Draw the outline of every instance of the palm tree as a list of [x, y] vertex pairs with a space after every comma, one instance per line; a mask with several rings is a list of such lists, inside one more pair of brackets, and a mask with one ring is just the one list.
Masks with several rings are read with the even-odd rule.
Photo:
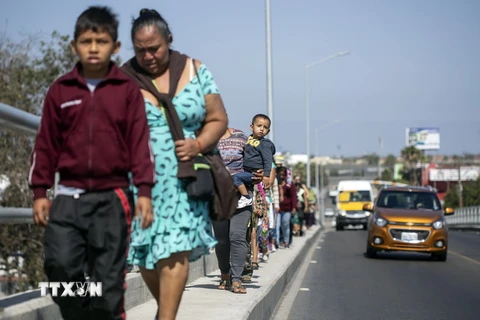
[[403, 148], [401, 152], [401, 156], [404, 161], [404, 168], [402, 174], [406, 180], [410, 181], [411, 185], [420, 185], [417, 169], [418, 164], [422, 162], [424, 156], [422, 151], [413, 146]]

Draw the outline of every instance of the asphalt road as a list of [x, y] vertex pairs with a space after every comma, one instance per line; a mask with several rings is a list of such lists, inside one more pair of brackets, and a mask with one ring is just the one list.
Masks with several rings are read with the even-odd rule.
[[366, 238], [366, 231], [356, 230], [336, 231], [329, 227], [307, 254], [306, 261], [288, 288], [272, 319], [288, 319], [297, 320], [304, 319], [327, 320], [373, 320], [377, 319], [394, 320], [480, 320], [480, 234], [450, 231], [449, 254], [446, 262], [432, 261], [429, 255], [410, 253], [380, 253], [378, 259], [369, 259], [364, 257]]

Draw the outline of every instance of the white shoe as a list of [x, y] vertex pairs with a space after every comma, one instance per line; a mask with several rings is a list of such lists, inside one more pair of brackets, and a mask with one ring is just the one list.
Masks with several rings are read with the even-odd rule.
[[244, 207], [252, 205], [253, 201], [253, 199], [252, 198], [248, 198], [244, 196], [243, 196], [239, 199], [238, 203], [237, 208], [244, 208]]

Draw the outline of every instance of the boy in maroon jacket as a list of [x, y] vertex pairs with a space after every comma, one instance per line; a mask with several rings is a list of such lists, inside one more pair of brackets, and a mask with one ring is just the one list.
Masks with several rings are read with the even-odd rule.
[[[78, 17], [71, 46], [80, 59], [73, 70], [57, 79], [49, 89], [45, 99], [41, 123], [32, 155], [32, 164], [29, 176], [29, 182], [34, 194], [33, 215], [36, 224], [46, 227], [44, 238], [45, 260], [45, 272], [50, 282], [85, 282], [85, 266], [91, 283], [102, 282], [102, 297], [60, 297], [64, 287], [60, 287], [59, 296], [52, 299], [59, 305], [63, 319], [125, 319], [123, 302], [125, 287], [125, 275], [132, 210], [134, 206], [133, 196], [129, 188], [129, 172], [133, 174], [133, 183], [139, 191], [135, 212], [145, 229], [151, 225], [153, 218], [151, 202], [151, 190], [154, 184], [154, 169], [153, 158], [149, 145], [149, 135], [143, 98], [137, 85], [111, 61], [111, 56], [119, 51], [120, 44], [117, 40], [118, 21], [115, 15], [106, 7], [90, 7]], [[54, 185], [55, 172], [59, 173], [60, 179], [51, 208], [45, 192]]]

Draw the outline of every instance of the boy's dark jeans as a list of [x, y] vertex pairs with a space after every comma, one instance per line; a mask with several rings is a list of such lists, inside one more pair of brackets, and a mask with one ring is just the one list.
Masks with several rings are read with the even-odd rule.
[[233, 181], [235, 186], [238, 187], [242, 185], [251, 184], [252, 182], [252, 178], [254, 177], [253, 173], [246, 171], [238, 173], [237, 173], [232, 176]]
[[45, 271], [49, 281], [54, 282], [85, 282], [84, 272], [86, 267], [90, 282], [102, 282], [102, 297], [61, 297], [62, 290], [59, 290], [59, 296], [52, 298], [60, 308], [63, 320], [80, 319], [125, 319], [124, 303], [126, 264], [127, 257], [132, 213], [134, 209], [133, 197], [130, 191], [124, 188], [98, 192], [89, 192], [75, 196], [58, 195], [53, 201], [44, 237], [45, 261]]

